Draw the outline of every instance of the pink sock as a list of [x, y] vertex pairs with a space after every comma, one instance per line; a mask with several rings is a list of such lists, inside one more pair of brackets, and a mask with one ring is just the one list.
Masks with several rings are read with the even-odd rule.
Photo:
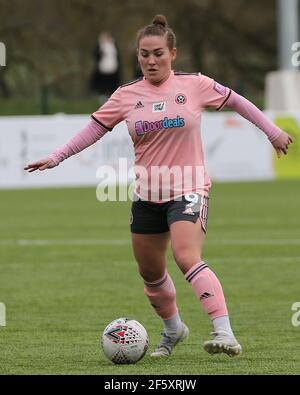
[[164, 320], [170, 319], [176, 315], [178, 311], [176, 303], [176, 291], [172, 280], [167, 271], [163, 278], [157, 281], [151, 283], [144, 281], [144, 291], [150, 302], [153, 307], [159, 316]]
[[205, 262], [201, 262], [193, 266], [185, 275], [186, 280], [190, 282], [205, 311], [209, 314], [210, 318], [213, 319], [223, 316], [228, 316], [228, 313], [223, 292], [222, 287], [218, 279], [214, 273], [209, 269]]

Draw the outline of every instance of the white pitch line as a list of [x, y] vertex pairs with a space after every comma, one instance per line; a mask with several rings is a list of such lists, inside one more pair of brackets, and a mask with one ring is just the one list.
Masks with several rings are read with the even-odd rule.
[[[235, 256], [231, 257], [208, 257], [207, 262], [220, 263], [229, 262], [227, 263], [234, 262], [246, 263], [271, 262], [291, 262], [291, 263], [300, 261], [300, 256], [266, 256], [260, 257], [262, 256], [250, 257], [238, 257]], [[206, 258], [204, 260], [206, 263]]]
[[130, 240], [114, 239], [110, 239], [104, 240], [106, 239], [91, 240], [87, 239], [83, 240], [34, 240], [36, 239], [28, 240], [21, 239], [19, 240], [0, 240], [0, 245], [9, 246], [33, 246], [41, 247], [46, 246], [62, 246], [66, 245], [71, 246], [78, 246], [109, 245], [128, 245], [132, 242]]
[[[285, 221], [279, 221], [278, 219], [258, 218], [254, 217], [252, 218], [239, 218], [232, 219], [231, 218], [230, 223], [234, 225], [246, 225], [244, 226], [251, 225], [281, 225], [279, 226], [286, 225], [300, 225], [300, 223], [299, 219], [295, 219], [289, 218]], [[211, 220], [210, 224], [213, 226], [222, 226], [224, 225], [228, 226], [228, 220], [218, 219], [213, 219], [215, 220]]]
[[[300, 262], [300, 256], [279, 256], [249, 257], [238, 257], [235, 256], [231, 257], [207, 257], [204, 261], [212, 265], [219, 265], [234, 263], [247, 264], [270, 263], [274, 262], [278, 263], [297, 264]], [[93, 264], [97, 265], [100, 263], [97, 261], [88, 261], [90, 262], [82, 261], [48, 261], [44, 262], [42, 261], [30, 263], [35, 265], [58, 266], [66, 266], [79, 267]], [[5, 262], [1, 262], [1, 266], [7, 266], [11, 269], [18, 269], [23, 268], [29, 264], [28, 262], [21, 262], [15, 263]], [[114, 260], [109, 264], [117, 266], [126, 265], [130, 265], [134, 263], [134, 260], [120, 260], [114, 261]]]
[[[29, 246], [29, 247], [58, 246], [62, 246], [66, 245], [71, 246], [82, 246], [105, 245], [129, 245], [132, 241], [128, 239], [82, 239], [66, 240], [62, 239], [54, 240], [46, 239], [42, 240], [32, 239], [19, 239], [15, 240], [11, 239], [2, 239], [0, 242], [0, 246], [20, 246], [24, 247]], [[272, 245], [300, 245], [300, 239], [208, 239], [205, 244], [212, 245]]]
[[206, 244], [220, 245], [300, 245], [300, 239], [220, 239], [218, 240], [208, 240], [207, 239]]

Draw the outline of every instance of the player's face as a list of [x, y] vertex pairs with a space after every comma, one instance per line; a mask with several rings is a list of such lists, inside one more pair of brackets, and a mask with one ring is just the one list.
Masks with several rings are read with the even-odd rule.
[[168, 79], [171, 71], [171, 65], [172, 61], [176, 58], [176, 48], [171, 50], [168, 48], [166, 38], [163, 36], [146, 36], [140, 40], [139, 44], [138, 53], [138, 60], [142, 71], [144, 76], [151, 83], [155, 85], [159, 85]]

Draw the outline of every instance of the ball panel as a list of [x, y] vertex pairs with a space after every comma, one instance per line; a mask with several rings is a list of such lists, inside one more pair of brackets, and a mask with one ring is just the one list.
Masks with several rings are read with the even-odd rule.
[[123, 317], [112, 321], [104, 330], [101, 340], [102, 349], [107, 358], [116, 364], [128, 364], [135, 363], [143, 358], [149, 346], [149, 338], [146, 330], [141, 323], [135, 320]]

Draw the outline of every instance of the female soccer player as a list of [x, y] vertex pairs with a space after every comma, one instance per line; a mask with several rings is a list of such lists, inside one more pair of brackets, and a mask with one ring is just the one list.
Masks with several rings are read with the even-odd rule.
[[126, 121], [134, 146], [137, 183], [132, 209], [131, 228], [133, 250], [144, 285], [144, 291], [154, 309], [164, 323], [164, 330], [161, 342], [150, 356], [155, 357], [168, 357], [176, 345], [188, 336], [189, 330], [181, 319], [177, 308], [175, 287], [167, 271], [166, 258], [167, 247], [170, 240], [175, 261], [194, 290], [201, 304], [211, 319], [214, 328], [213, 339], [204, 343], [204, 349], [211, 354], [222, 353], [235, 357], [241, 353], [241, 347], [233, 334], [221, 284], [216, 276], [201, 258], [206, 229], [209, 190], [211, 185], [210, 179], [204, 169], [204, 159], [199, 128], [202, 110], [209, 107], [219, 110], [225, 107], [232, 109], [259, 127], [267, 136], [280, 157], [282, 153], [287, 154], [289, 144], [293, 142], [291, 137], [270, 122], [258, 108], [232, 90], [199, 73], [192, 74], [173, 71], [171, 65], [176, 56], [176, 37], [163, 15], [157, 15], [151, 24], [139, 31], [137, 37], [137, 56], [144, 77], [118, 88], [106, 103], [93, 114], [90, 123], [68, 142], [46, 158], [30, 164], [24, 168], [30, 172], [52, 168], [67, 158], [81, 151], [94, 143], [121, 121]]

